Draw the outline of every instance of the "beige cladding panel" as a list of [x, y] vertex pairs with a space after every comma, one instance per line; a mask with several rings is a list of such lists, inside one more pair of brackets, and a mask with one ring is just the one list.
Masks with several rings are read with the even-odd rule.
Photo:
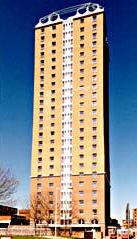
[[[60, 170], [61, 148], [61, 110], [62, 112], [61, 105], [62, 99], [61, 95], [62, 91], [62, 79], [61, 81], [62, 73], [62, 38], [60, 37], [62, 34], [62, 24], [56, 25], [56, 30], [52, 30], [52, 26], [46, 27], [45, 28], [44, 34], [41, 34], [41, 29], [37, 29], [35, 32], [35, 71], [34, 94], [34, 98], [33, 133], [32, 159], [32, 170], [31, 176], [37, 176], [38, 157], [42, 157], [38, 153], [38, 149], [42, 148], [43, 152], [42, 153], [43, 162], [42, 167], [42, 176], [48, 176], [49, 174], [60, 175]], [[40, 91], [42, 91], [40, 88], [40, 74], [41, 76], [40, 69], [42, 67], [44, 67], [44, 96], [40, 98]], [[44, 118], [43, 122], [39, 122], [39, 115], [42, 115]], [[39, 140], [39, 132], [44, 132], [43, 133], [43, 138]], [[42, 146], [38, 146], [38, 141], [40, 140], [44, 141]], [[54, 164], [54, 169], [49, 170], [49, 164]], [[44, 100], [44, 104], [42, 107], [39, 102], [42, 98]], [[40, 52], [44, 51], [44, 58], [40, 58]], [[39, 124], [43, 124], [43, 130], [39, 131]], [[40, 60], [44, 60], [44, 66], [40, 66]], [[54, 162], [50, 162], [50, 156], [54, 156]], [[43, 107], [43, 113], [41, 114], [39, 112], [39, 108]], [[45, 36], [44, 42], [41, 42], [41, 36]], [[51, 145], [50, 140], [54, 139], [55, 143]], [[40, 50], [41, 44], [44, 44], [44, 49]], [[54, 153], [50, 152], [50, 148], [54, 148]], [[52, 34], [56, 34], [56, 38], [52, 38]], [[52, 42], [56, 42], [56, 46], [52, 46]], [[51, 102], [51, 98], [55, 98], [55, 102]], [[55, 110], [51, 110], [51, 106], [55, 106]], [[55, 127], [51, 127], [51, 123], [55, 123]], [[54, 131], [54, 135], [51, 137], [51, 131]], [[55, 78], [52, 78], [52, 74], [56, 74]], [[55, 115], [55, 118], [51, 119], [51, 115]], [[55, 54], [52, 53], [52, 50], [56, 50]], [[55, 90], [54, 94], [51, 93], [51, 90]], [[52, 58], [56, 58], [53, 63]], [[52, 66], [56, 67], [53, 71]], [[52, 85], [52, 82], [55, 82], [55, 85]]]
[[[74, 46], [73, 53], [74, 51], [73, 70], [73, 153], [73, 175], [78, 174], [80, 170], [79, 166], [80, 160], [78, 155], [84, 153], [84, 173], [91, 173], [93, 169], [92, 168], [92, 152], [93, 154], [92, 146], [93, 142], [91, 137], [95, 134], [92, 131], [92, 127], [97, 125], [97, 153], [98, 157], [97, 168], [98, 172], [104, 172], [104, 138], [103, 132], [104, 128], [103, 113], [103, 14], [99, 14], [97, 17], [97, 38], [96, 40], [97, 44], [96, 49], [92, 47], [92, 42], [93, 40], [92, 35], [93, 31], [92, 26], [93, 25], [91, 16], [84, 19], [84, 24], [80, 23], [80, 20], [78, 19], [74, 21], [74, 30], [73, 34]], [[97, 63], [93, 66], [97, 66], [97, 91], [97, 124], [93, 125], [92, 120], [93, 116], [92, 115], [92, 99], [92, 65], [92, 50], [97, 49], [97, 57], [96, 55]], [[79, 149], [79, 145], [84, 145], [84, 150], [83, 152]], [[80, 141], [79, 138], [80, 136], [84, 136], [84, 141]], [[84, 132], [80, 134], [80, 128], [84, 127]], [[84, 123], [80, 124], [79, 119], [84, 119]], [[80, 27], [84, 27], [84, 32], [80, 32]], [[84, 60], [84, 65], [81, 66], [79, 62]], [[80, 40], [80, 36], [84, 35], [84, 40]], [[84, 76], [84, 81], [80, 81], [80, 77]], [[80, 102], [84, 101], [84, 106], [80, 106]], [[80, 48], [80, 44], [84, 44], [84, 48]], [[80, 56], [80, 52], [84, 52], [84, 56]], [[84, 69], [84, 73], [80, 73], [80, 69]], [[80, 98], [80, 94], [84, 94], [84, 98]], [[80, 111], [84, 111], [84, 115], [80, 115]], [[79, 88], [83, 85], [84, 89]]]

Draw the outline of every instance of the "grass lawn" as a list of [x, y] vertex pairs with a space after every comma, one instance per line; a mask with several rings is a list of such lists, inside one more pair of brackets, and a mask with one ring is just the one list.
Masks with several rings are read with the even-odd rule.
[[46, 239], [44, 237], [30, 236], [12, 236], [13, 239]]
[[[13, 239], [49, 239], [46, 237], [47, 238], [43, 237], [31, 236], [30, 236], [12, 236]], [[65, 238], [69, 239], [70, 237], [62, 237], [62, 239]], [[74, 239], [79, 239], [76, 237], [72, 237]], [[59, 238], [61, 238], [60, 236]], [[57, 238], [58, 238], [58, 237], [57, 236]]]

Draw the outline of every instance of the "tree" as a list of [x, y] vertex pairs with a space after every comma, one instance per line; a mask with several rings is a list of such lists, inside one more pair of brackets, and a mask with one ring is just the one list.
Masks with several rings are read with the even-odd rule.
[[10, 169], [2, 169], [0, 166], [0, 204], [5, 204], [12, 205], [16, 202], [15, 201], [13, 198], [13, 194], [16, 192], [19, 182], [12, 174]]
[[33, 195], [31, 195], [30, 206], [30, 219], [33, 221], [35, 229], [35, 235], [36, 233], [37, 224], [45, 223], [44, 224], [46, 225], [52, 221], [54, 220], [54, 198], [48, 195], [46, 195], [40, 194], [39, 196], [35, 194]]

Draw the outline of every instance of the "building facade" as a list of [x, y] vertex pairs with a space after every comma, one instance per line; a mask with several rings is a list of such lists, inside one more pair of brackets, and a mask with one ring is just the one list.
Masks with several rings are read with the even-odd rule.
[[73, 225], [73, 227], [94, 228], [104, 234], [108, 225], [110, 216], [110, 178], [109, 155], [109, 131], [108, 102], [108, 67], [109, 61], [108, 48], [106, 40], [106, 33], [104, 9], [97, 4], [88, 3], [88, 4], [79, 5], [58, 11], [40, 19], [38, 24], [35, 27], [35, 46], [34, 91], [32, 157], [31, 170], [31, 198], [35, 193], [39, 199], [43, 194], [48, 196], [49, 202], [52, 206], [51, 215], [56, 208], [55, 218], [51, 221], [61, 226], [64, 222]]
[[133, 219], [134, 227], [137, 227], [137, 208], [134, 208], [133, 211]]

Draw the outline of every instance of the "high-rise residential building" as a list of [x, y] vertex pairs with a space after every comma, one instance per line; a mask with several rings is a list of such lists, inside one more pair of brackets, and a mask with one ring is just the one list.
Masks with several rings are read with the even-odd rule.
[[35, 27], [35, 45], [34, 88], [33, 136], [32, 145], [31, 182], [31, 195], [37, 194], [39, 200], [42, 194], [49, 196], [49, 205], [57, 211], [49, 209], [51, 217], [50, 223], [56, 223], [61, 226], [63, 223], [72, 224], [73, 228], [79, 228], [94, 229], [101, 232], [105, 235], [110, 216], [110, 178], [109, 155], [109, 130], [108, 101], [108, 70], [109, 58], [106, 34], [105, 18], [104, 9], [97, 4], [87, 3], [58, 11], [51, 14], [40, 19], [38, 24]]

